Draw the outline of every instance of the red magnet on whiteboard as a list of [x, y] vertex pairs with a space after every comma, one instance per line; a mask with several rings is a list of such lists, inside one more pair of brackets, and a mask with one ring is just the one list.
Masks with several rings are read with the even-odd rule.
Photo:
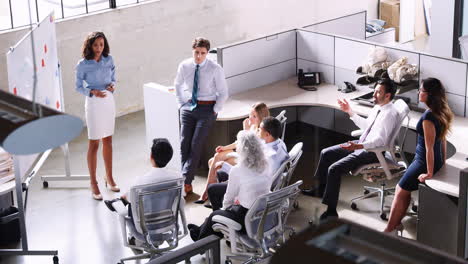
[[44, 48], [44, 53], [47, 53], [47, 45], [45, 43]]
[[15, 86], [13, 90], [14, 95], [17, 95], [17, 88]]
[[60, 104], [58, 100], [56, 102], [56, 108], [59, 109], [60, 109]]
[[43, 58], [42, 61], [42, 67], [45, 67], [45, 62]]

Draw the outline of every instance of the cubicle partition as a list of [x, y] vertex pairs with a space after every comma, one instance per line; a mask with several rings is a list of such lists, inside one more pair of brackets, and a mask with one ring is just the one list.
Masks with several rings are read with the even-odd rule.
[[[446, 89], [449, 104], [455, 114], [464, 117], [468, 111], [467, 98], [468, 92], [468, 62], [456, 59], [440, 57], [416, 51], [403, 49], [349, 37], [304, 29], [296, 29], [264, 37], [218, 48], [218, 61], [224, 68], [231, 96], [232, 95], [289, 78], [295, 75], [298, 69], [302, 69], [307, 72], [322, 72], [322, 82], [331, 83], [339, 86], [346, 82], [355, 83], [360, 76], [356, 73], [356, 69], [366, 63], [368, 54], [371, 48], [379, 46], [386, 49], [389, 60], [393, 62], [404, 56], [408, 58], [408, 63], [417, 65], [419, 73], [417, 77], [418, 82], [427, 77], [434, 77], [441, 80]], [[412, 104], [422, 106], [418, 101], [418, 93], [416, 89], [404, 92], [401, 96], [410, 98]], [[334, 25], [347, 20], [358, 21], [358, 17], [365, 16], [365, 11], [357, 14], [344, 17], [333, 21]], [[309, 26], [307, 28], [318, 28], [333, 22], [329, 21]], [[352, 27], [342, 24], [343, 28], [351, 29]], [[364, 27], [356, 22], [356, 27]], [[356, 86], [360, 89], [366, 89], [366, 87]]]
[[366, 39], [366, 29], [367, 11], [360, 11], [360, 12], [343, 16], [336, 18], [316, 23], [302, 27], [305, 29], [310, 31], [321, 32], [330, 34], [339, 35], [350, 37], [358, 39]]
[[[458, 116], [464, 117], [468, 111], [467, 99], [468, 93], [468, 62], [456, 59], [439, 57], [424, 53], [410, 50], [406, 50], [372, 42], [319, 32], [315, 32], [302, 29], [297, 29], [297, 54], [298, 68], [302, 68], [306, 71], [319, 71], [323, 73], [325, 82], [332, 83], [339, 86], [345, 81], [355, 83], [360, 76], [356, 73], [356, 69], [365, 63], [370, 49], [377, 46], [385, 48], [387, 52], [389, 60], [393, 62], [404, 56], [408, 58], [408, 63], [417, 65], [419, 73], [417, 77], [420, 82], [423, 78], [434, 77], [440, 79], [446, 90], [449, 104], [453, 112]], [[418, 93], [415, 88], [401, 95], [410, 98], [411, 102], [422, 107], [424, 106], [418, 102]]]
[[298, 69], [303, 69], [307, 72], [321, 72], [322, 81], [328, 83], [335, 83], [335, 52], [334, 54], [335, 39], [331, 36], [326, 35], [319, 33], [301, 31], [297, 31], [297, 65]]
[[218, 48], [218, 62], [223, 66], [231, 95], [278, 81], [292, 77], [296, 74], [296, 34], [295, 30], [288, 31], [244, 42]]

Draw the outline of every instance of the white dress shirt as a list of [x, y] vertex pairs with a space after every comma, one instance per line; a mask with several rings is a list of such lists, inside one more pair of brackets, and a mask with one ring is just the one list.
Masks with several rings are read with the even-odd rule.
[[[392, 132], [397, 124], [398, 113], [394, 106], [392, 102], [391, 102], [381, 106], [377, 105], [373, 107], [368, 117], [364, 118], [354, 113], [350, 118], [360, 129], [364, 131], [364, 132], [361, 136], [360, 141], [366, 150], [367, 149], [385, 146], [389, 145], [391, 139], [390, 137]], [[372, 127], [369, 132], [365, 135], [365, 131], [373, 122]], [[364, 136], [365, 136], [366, 136], [363, 142], [362, 140]], [[380, 109], [380, 112], [377, 116], [377, 113]]]
[[[216, 101], [213, 111], [219, 113], [228, 97], [228, 90], [224, 72], [221, 66], [214, 62], [208, 59], [206, 59], [200, 64], [198, 82], [198, 94], [197, 99], [200, 101]], [[176, 92], [177, 101], [179, 105], [179, 108], [191, 100], [193, 88], [196, 65], [193, 58], [187, 59], [180, 63], [178, 69], [174, 84]]]
[[256, 199], [260, 196], [269, 192], [270, 186], [268, 174], [269, 169], [265, 169], [262, 173], [258, 173], [239, 164], [231, 169], [226, 191], [223, 202], [223, 208], [225, 209], [234, 204], [235, 200], [238, 200], [241, 206], [245, 208], [250, 209]]
[[271, 180], [273, 176], [279, 168], [283, 162], [289, 158], [289, 154], [287, 150], [285, 143], [280, 139], [275, 140], [275, 141], [268, 143], [265, 144], [265, 153], [267, 157], [270, 171], [268, 175], [270, 175], [269, 176]]
[[[165, 168], [158, 168], [154, 167], [144, 175], [137, 176], [132, 186], [130, 187], [155, 183], [179, 179], [183, 178], [181, 174], [169, 170]], [[185, 220], [185, 211], [184, 213], [185, 200], [183, 196], [184, 189], [182, 187], [182, 192], [180, 201], [179, 206], [181, 215]], [[131, 204], [134, 204], [138, 201], [132, 201], [131, 198], [127, 196]]]

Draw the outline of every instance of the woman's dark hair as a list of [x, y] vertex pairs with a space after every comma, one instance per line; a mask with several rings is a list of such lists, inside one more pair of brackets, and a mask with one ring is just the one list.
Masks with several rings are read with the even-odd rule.
[[208, 52], [210, 49], [210, 41], [207, 39], [200, 37], [196, 37], [198, 38], [195, 38], [192, 44], [192, 49], [194, 49], [198, 47], [200, 48], [203, 47], [207, 49]]
[[165, 167], [169, 162], [171, 159], [173, 155], [173, 149], [169, 141], [165, 138], [156, 138], [153, 140], [153, 144], [151, 148], [151, 156], [155, 162], [158, 167], [161, 168]]
[[92, 47], [93, 43], [99, 38], [103, 38], [104, 42], [104, 49], [102, 53], [103, 57], [107, 57], [110, 51], [109, 45], [107, 40], [103, 32], [91, 32], [85, 39], [82, 48], [82, 57], [88, 60], [94, 59], [94, 53]]
[[422, 81], [422, 86], [426, 93], [427, 91], [427, 99], [426, 104], [431, 110], [434, 115], [441, 124], [441, 128], [440, 139], [445, 139], [447, 134], [451, 129], [451, 123], [454, 117], [453, 113], [449, 107], [446, 95], [445, 90], [441, 83], [439, 79], [433, 78], [427, 78]]

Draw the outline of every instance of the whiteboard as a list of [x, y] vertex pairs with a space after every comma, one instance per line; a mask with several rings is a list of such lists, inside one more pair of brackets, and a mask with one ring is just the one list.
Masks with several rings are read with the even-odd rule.
[[7, 54], [8, 83], [10, 92], [21, 97], [32, 100], [33, 92], [33, 58], [31, 38], [34, 37], [34, 46], [37, 77], [36, 102], [57, 110], [62, 110], [61, 90], [60, 83], [56, 39], [56, 33], [53, 13], [52, 13], [42, 21], [18, 43], [13, 47], [10, 50]]
[[[53, 12], [48, 16], [29, 32], [6, 54], [7, 60], [8, 82], [10, 92], [25, 99], [32, 100], [33, 94], [33, 73], [34, 73], [31, 37], [34, 37], [34, 46], [37, 75], [36, 102], [59, 111], [63, 110], [62, 90], [60, 80], [60, 73], [58, 60], [55, 21]], [[19, 159], [19, 173], [23, 178], [34, 163], [39, 154], [32, 155], [17, 155], [14, 157]]]

